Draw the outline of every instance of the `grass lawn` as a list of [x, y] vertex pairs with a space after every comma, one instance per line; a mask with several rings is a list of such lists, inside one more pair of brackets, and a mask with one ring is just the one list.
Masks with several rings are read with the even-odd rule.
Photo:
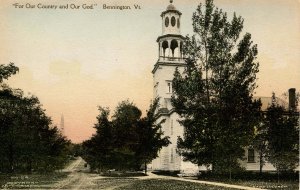
[[212, 181], [224, 183], [229, 184], [239, 185], [244, 186], [260, 188], [264, 189], [277, 190], [277, 189], [284, 190], [299, 190], [299, 182], [294, 180], [295, 181], [289, 181], [285, 180], [279, 181], [279, 183], [276, 182], [278, 181], [272, 180], [240, 180], [234, 179], [231, 181], [230, 181], [227, 179], [219, 179], [221, 180], [215, 179], [200, 179], [198, 180], [208, 181]]
[[258, 181], [251, 180], [247, 181], [235, 181], [231, 182], [231, 184], [242, 185], [244, 186], [255, 187], [267, 189], [274, 190], [280, 189], [281, 190], [299, 190], [299, 182], [295, 181], [283, 181], [278, 183], [274, 181]]
[[199, 180], [208, 181], [212, 181], [224, 183], [244, 186], [260, 188], [274, 190], [280, 189], [281, 190], [298, 190], [299, 188], [299, 173], [292, 173], [282, 174], [279, 179], [279, 184], [277, 181], [278, 177], [276, 173], [266, 173], [258, 174], [260, 173], [251, 172], [247, 171], [249, 172], [239, 173], [238, 173], [234, 175], [232, 180], [230, 181], [227, 174], [219, 175], [214, 175], [211, 173], [207, 173], [203, 172], [202, 175], [199, 176]]
[[9, 189], [30, 189], [41, 188], [46, 189], [56, 182], [64, 178], [68, 175], [68, 173], [56, 172], [55, 173], [45, 174], [24, 174], [0, 175], [0, 189], [6, 188]]
[[126, 182], [121, 184], [116, 190], [233, 190], [230, 188], [225, 188], [221, 187], [195, 183], [180, 181], [175, 180], [159, 179], [146, 179], [148, 180], [132, 179], [128, 178]]

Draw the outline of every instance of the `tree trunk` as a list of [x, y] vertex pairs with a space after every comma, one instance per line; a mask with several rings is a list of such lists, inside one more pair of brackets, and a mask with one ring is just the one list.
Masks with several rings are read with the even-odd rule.
[[262, 175], [262, 171], [264, 163], [263, 158], [262, 152], [260, 150], [260, 156], [259, 154], [260, 160], [260, 173], [259, 171], [260, 175]]
[[230, 158], [229, 163], [230, 161], [229, 170], [229, 180], [231, 181], [232, 180], [232, 176], [231, 165], [231, 156], [230, 154]]
[[9, 153], [8, 157], [9, 161], [9, 171], [12, 173], [14, 170], [14, 163], [13, 158], [14, 160], [13, 156], [14, 157], [13, 153], [13, 149], [12, 145], [9, 145]]
[[29, 173], [30, 174], [32, 170], [32, 161], [29, 157], [27, 160], [27, 173]]
[[209, 86], [208, 83], [208, 68], [209, 70], [208, 61], [208, 57], [207, 53], [208, 55], [207, 51], [208, 53], [207, 44], [207, 36], [205, 39], [205, 71], [206, 75], [205, 73], [206, 77], [205, 75], [206, 87], [207, 103], [210, 103]]

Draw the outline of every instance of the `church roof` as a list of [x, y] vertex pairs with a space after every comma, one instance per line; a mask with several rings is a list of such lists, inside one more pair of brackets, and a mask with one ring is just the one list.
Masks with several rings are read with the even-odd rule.
[[161, 36], [160, 35], [157, 39], [157, 41], [158, 43], [161, 38], [172, 37], [176, 37], [184, 40], [186, 38], [179, 34], [166, 34]]
[[172, 10], [176, 10], [175, 6], [172, 4], [170, 4], [169, 6], [168, 4], [167, 11]]
[[[266, 111], [269, 106], [271, 106], [272, 102], [272, 98], [270, 97], [254, 97], [255, 101], [256, 100], [260, 99], [262, 104], [261, 110], [264, 111]], [[288, 103], [285, 101], [281, 99], [276, 97], [276, 100], [277, 104], [278, 104], [284, 108], [287, 109], [288, 107]]]
[[162, 12], [161, 16], [162, 16], [167, 13], [169, 12], [173, 12], [178, 14], [181, 15], [182, 13], [176, 9], [176, 7], [172, 4], [174, 2], [171, 0], [170, 2], [171, 4], [168, 5], [166, 11]]

